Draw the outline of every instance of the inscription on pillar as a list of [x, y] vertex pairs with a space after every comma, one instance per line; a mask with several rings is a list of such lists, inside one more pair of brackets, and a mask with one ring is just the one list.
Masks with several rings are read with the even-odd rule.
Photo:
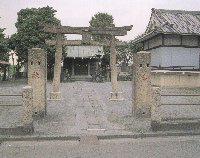
[[151, 58], [151, 54], [148, 52], [142, 51], [135, 54], [134, 53], [133, 60], [133, 107], [134, 115], [137, 117], [150, 117], [151, 98], [152, 93], [151, 84], [151, 70], [150, 66]]
[[44, 50], [37, 48], [32, 48], [34, 49], [29, 49], [28, 54], [28, 85], [32, 87], [33, 89], [33, 114], [35, 115], [39, 115], [44, 116], [46, 112], [46, 87], [47, 75], [46, 77], [47, 69], [47, 63], [46, 65], [47, 59], [46, 54]]

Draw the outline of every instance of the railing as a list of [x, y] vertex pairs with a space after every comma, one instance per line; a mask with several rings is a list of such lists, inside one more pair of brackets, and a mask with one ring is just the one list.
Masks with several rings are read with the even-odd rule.
[[164, 70], [177, 71], [177, 70], [180, 71], [200, 71], [200, 69], [194, 66], [175, 66], [163, 67], [155, 66], [151, 66], [152, 70]]
[[[200, 104], [200, 94], [161, 94], [161, 91], [159, 87], [154, 87], [153, 90], [152, 100], [151, 111], [151, 123], [152, 129], [156, 129], [159, 128], [160, 125], [162, 120], [161, 115], [161, 111], [160, 107], [163, 105], [174, 105], [183, 106], [181, 105], [194, 106], [192, 105], [199, 106]], [[161, 101], [161, 97], [199, 97], [198, 100], [194, 100], [194, 98], [192, 101], [197, 101], [192, 103], [191, 103], [191, 99], [190, 101], [189, 99], [190, 103], [175, 103], [177, 102], [172, 100], [172, 103], [162, 103]], [[168, 99], [167, 101], [169, 102], [170, 100]]]
[[[161, 97], [200, 97], [200, 94], [161, 94]], [[200, 105], [200, 101], [199, 99], [199, 103], [161, 103], [161, 105]]]
[[23, 105], [22, 94], [0, 94], [0, 106], [21, 106]]

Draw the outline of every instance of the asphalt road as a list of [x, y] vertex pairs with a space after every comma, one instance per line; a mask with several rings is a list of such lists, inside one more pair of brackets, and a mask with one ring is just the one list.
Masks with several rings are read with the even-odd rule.
[[155, 138], [133, 139], [117, 139], [111, 140], [87, 141], [81, 143], [77, 141], [30, 141], [22, 142], [24, 141], [7, 142], [3, 142], [0, 146], [0, 157], [3, 158], [200, 158], [200, 136], [189, 136], [187, 137], [175, 137]]

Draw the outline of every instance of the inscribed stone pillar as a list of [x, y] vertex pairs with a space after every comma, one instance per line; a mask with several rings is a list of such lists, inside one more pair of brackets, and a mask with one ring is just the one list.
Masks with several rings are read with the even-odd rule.
[[33, 114], [33, 91], [32, 87], [28, 86], [27, 86], [23, 88], [23, 95], [22, 93], [23, 105], [24, 114], [23, 117], [24, 115], [23, 120], [23, 125], [24, 129], [29, 131], [29, 133], [33, 133], [33, 116], [32, 118]]
[[33, 111], [34, 115], [38, 115], [43, 116], [46, 114], [46, 106], [47, 102], [46, 95], [46, 91], [47, 73], [47, 57], [46, 53], [43, 49], [37, 48], [32, 48], [34, 49], [29, 49], [28, 56], [28, 85], [32, 87], [33, 89]]
[[116, 57], [115, 41], [115, 37], [113, 35], [112, 37], [110, 47], [110, 60], [111, 76], [111, 81], [112, 91], [110, 93], [111, 97], [110, 95], [110, 100], [124, 100], [121, 97], [121, 92], [118, 92], [118, 88], [117, 75]]
[[56, 46], [55, 61], [54, 70], [53, 85], [53, 92], [50, 93], [50, 99], [53, 100], [58, 100], [62, 99], [61, 93], [60, 90], [60, 81], [61, 69], [62, 53], [62, 35], [61, 33], [57, 33]]
[[133, 108], [135, 117], [150, 117], [151, 99], [152, 94], [151, 83], [151, 70], [150, 66], [151, 60], [151, 54], [148, 52], [142, 51], [135, 54], [134, 53], [133, 60]]
[[151, 110], [151, 126], [154, 131], [156, 131], [160, 128], [161, 122], [161, 110], [160, 112], [161, 108], [160, 110], [161, 102], [161, 91], [159, 87], [153, 87], [152, 101]]

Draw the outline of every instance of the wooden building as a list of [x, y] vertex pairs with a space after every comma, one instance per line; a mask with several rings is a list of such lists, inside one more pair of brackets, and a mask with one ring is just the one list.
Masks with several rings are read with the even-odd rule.
[[63, 67], [65, 72], [68, 71], [68, 72], [74, 80], [87, 80], [91, 79], [96, 70], [100, 60], [100, 58], [103, 54], [103, 47], [101, 46], [68, 46], [67, 48], [66, 57], [64, 60], [64, 62]]
[[151, 65], [155, 67], [166, 68], [192, 69], [199, 69], [200, 40], [200, 11], [193, 11], [171, 10], [155, 9], [153, 8], [149, 23], [146, 30], [144, 34], [134, 40], [134, 43], [143, 45], [143, 50], [152, 52], [151, 59]]

